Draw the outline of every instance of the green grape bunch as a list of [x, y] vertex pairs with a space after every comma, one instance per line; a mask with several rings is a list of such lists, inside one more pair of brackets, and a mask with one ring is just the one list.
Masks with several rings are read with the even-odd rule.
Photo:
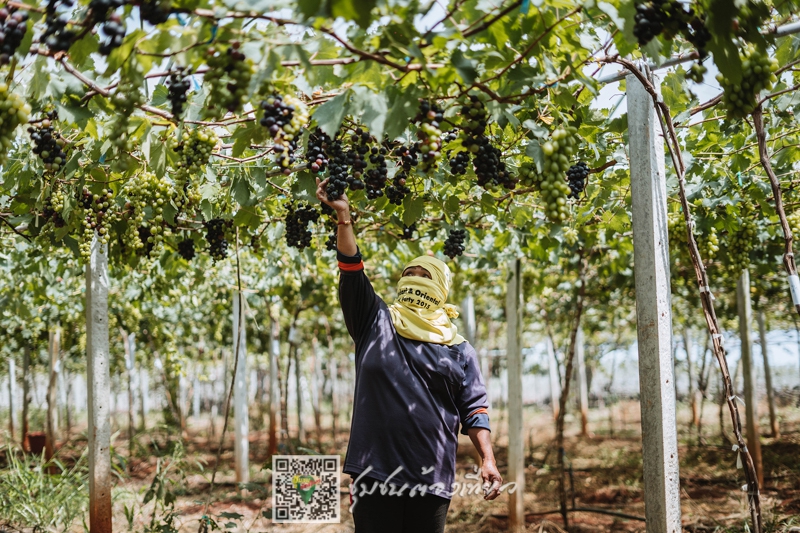
[[177, 183], [188, 183], [192, 177], [201, 173], [210, 160], [212, 154], [218, 143], [218, 137], [212, 129], [199, 127], [191, 130], [184, 129], [179, 138], [171, 138], [173, 151], [179, 156], [174, 177]]
[[230, 47], [223, 51], [214, 46], [210, 46], [207, 51], [207, 64], [209, 68], [204, 78], [209, 84], [208, 109], [209, 116], [219, 118], [221, 109], [235, 114], [241, 111], [247, 98], [247, 92], [253, 72], [252, 62], [239, 50], [239, 42], [233, 42]]
[[127, 78], [122, 78], [119, 83], [117, 89], [111, 98], [113, 104], [117, 111], [115, 120], [112, 123], [109, 138], [117, 149], [123, 151], [129, 151], [133, 148], [130, 140], [129, 123], [129, 119], [136, 108], [144, 104], [144, 99], [137, 85], [131, 80]]
[[82, 217], [83, 233], [79, 248], [81, 256], [84, 260], [88, 260], [91, 253], [91, 242], [96, 234], [99, 243], [105, 245], [109, 243], [109, 234], [111, 225], [118, 220], [118, 214], [115, 208], [114, 193], [105, 187], [100, 193], [92, 193], [85, 188], [81, 191], [78, 201], [79, 205], [82, 209]]
[[165, 177], [159, 178], [154, 174], [147, 172], [141, 172], [128, 181], [122, 189], [122, 195], [126, 200], [122, 217], [127, 221], [128, 227], [121, 240], [125, 246], [139, 253], [145, 252], [147, 256], [158, 249], [164, 238], [170, 237], [172, 233], [170, 227], [166, 225], [163, 214], [164, 205], [175, 200], [177, 193], [172, 183]]
[[702, 237], [700, 250], [701, 256], [707, 266], [711, 264], [717, 256], [720, 242], [717, 233], [716, 228], [712, 226], [709, 230], [708, 234]]
[[779, 65], [777, 59], [769, 56], [766, 52], [749, 45], [739, 54], [742, 62], [742, 79], [737, 85], [720, 73], [717, 78], [723, 90], [722, 101], [727, 111], [728, 118], [735, 119], [742, 119], [754, 111], [758, 102], [758, 94], [762, 91], [769, 91], [778, 80], [776, 73]]
[[731, 274], [737, 276], [744, 270], [748, 269], [750, 265], [750, 254], [754, 247], [756, 236], [756, 226], [754, 221], [745, 218], [741, 220], [739, 228], [735, 233], [729, 234], [728, 249], [730, 270]]
[[21, 97], [10, 91], [8, 84], [0, 82], [0, 165], [4, 165], [8, 159], [8, 151], [12, 148], [14, 137], [14, 132], [19, 125], [28, 122], [31, 112], [31, 106], [24, 101]]
[[572, 192], [565, 176], [571, 165], [570, 158], [575, 154], [578, 142], [577, 128], [571, 127], [558, 127], [542, 145], [543, 160], [541, 173], [537, 173], [532, 164], [524, 162], [520, 169], [519, 179], [522, 184], [535, 187], [541, 192], [546, 216], [551, 222], [560, 224], [567, 220], [569, 213], [567, 205], [567, 197]]

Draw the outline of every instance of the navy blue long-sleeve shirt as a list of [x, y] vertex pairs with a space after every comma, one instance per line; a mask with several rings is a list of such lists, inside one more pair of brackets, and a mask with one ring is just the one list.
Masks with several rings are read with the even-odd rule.
[[376, 294], [364, 271], [360, 254], [352, 257], [339, 253], [340, 278], [339, 297], [347, 328], [355, 343], [355, 388], [350, 440], [343, 470], [355, 479], [360, 475], [381, 481], [389, 480], [398, 490], [406, 483], [406, 495], [413, 487], [450, 499], [455, 475], [455, 464], [459, 424], [464, 435], [469, 428], [489, 428], [487, 396], [474, 349], [468, 342], [450, 346], [402, 338], [395, 330], [388, 307]]

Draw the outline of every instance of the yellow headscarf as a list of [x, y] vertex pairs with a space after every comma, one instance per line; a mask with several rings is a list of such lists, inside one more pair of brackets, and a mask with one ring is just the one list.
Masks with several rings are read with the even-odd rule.
[[398, 294], [394, 303], [389, 307], [393, 323], [398, 334], [408, 339], [447, 345], [458, 345], [466, 340], [457, 333], [457, 329], [449, 319], [459, 316], [455, 306], [446, 303], [451, 283], [451, 272], [444, 262], [429, 256], [421, 256], [411, 261], [404, 267], [403, 272], [410, 267], [417, 266], [424, 268], [430, 273], [431, 279], [415, 276], [402, 276], [398, 283]]

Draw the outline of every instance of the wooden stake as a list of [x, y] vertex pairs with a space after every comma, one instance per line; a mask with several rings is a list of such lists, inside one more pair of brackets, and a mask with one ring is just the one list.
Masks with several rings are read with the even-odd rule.
[[520, 322], [521, 306], [521, 263], [519, 259], [514, 259], [509, 262], [507, 282], [506, 310], [507, 332], [507, 355], [508, 405], [508, 434], [509, 450], [508, 481], [516, 484], [516, 491], [509, 495], [509, 531], [515, 533], [523, 531], [525, 527], [524, 500], [525, 477], [524, 472], [524, 431], [522, 407], [522, 381], [521, 326]]
[[578, 376], [580, 410], [581, 414], [581, 436], [589, 436], [588, 425], [588, 387], [585, 360], [585, 344], [583, 328], [579, 325], [576, 337], [576, 352]]
[[737, 287], [737, 304], [739, 319], [739, 329], [741, 341], [741, 359], [739, 365], [742, 369], [744, 385], [745, 418], [747, 445], [753, 460], [758, 480], [759, 486], [763, 486], [763, 471], [758, 420], [757, 397], [755, 386], [754, 366], [752, 359], [752, 334], [751, 330], [752, 316], [752, 311], [750, 295], [750, 279], [748, 270], [743, 270], [738, 280]]
[[771, 438], [778, 438], [780, 433], [777, 421], [771, 371], [768, 356], [768, 345], [766, 335], [765, 313], [759, 310], [758, 317], [760, 342], [764, 366], [769, 411]]
[[557, 421], [559, 414], [559, 399], [561, 394], [560, 377], [552, 339], [548, 334], [546, 341], [548, 356], [548, 366], [550, 386], [550, 396], [553, 415], [553, 419]]
[[9, 394], [9, 428], [10, 438], [13, 442], [15, 431], [14, 421], [15, 415], [14, 405], [16, 394], [16, 370], [14, 358], [8, 358], [9, 378], [8, 392]]

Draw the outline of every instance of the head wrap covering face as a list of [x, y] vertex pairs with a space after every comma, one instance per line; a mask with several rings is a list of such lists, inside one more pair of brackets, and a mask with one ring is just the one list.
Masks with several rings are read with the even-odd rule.
[[449, 319], [459, 316], [455, 306], [446, 303], [452, 280], [450, 270], [444, 262], [429, 256], [421, 256], [411, 261], [404, 267], [403, 272], [412, 267], [422, 267], [430, 273], [431, 279], [415, 276], [403, 276], [398, 283], [398, 293], [395, 302], [389, 307], [393, 323], [398, 334], [408, 339], [447, 345], [458, 345], [466, 340], [457, 333], [457, 329]]

